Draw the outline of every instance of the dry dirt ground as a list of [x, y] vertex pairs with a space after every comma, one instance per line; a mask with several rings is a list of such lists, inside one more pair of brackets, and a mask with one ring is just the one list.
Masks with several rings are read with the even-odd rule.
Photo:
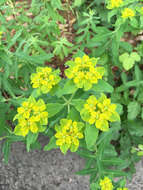
[[[0, 190], [89, 190], [89, 180], [88, 176], [81, 177], [74, 174], [74, 172], [78, 171], [84, 167], [84, 160], [80, 158], [75, 154], [69, 153], [65, 156], [61, 154], [59, 150], [54, 150], [47, 152], [42, 151], [38, 150], [32, 151], [28, 153], [26, 152], [25, 147], [22, 143], [15, 143], [12, 147], [12, 151], [9, 162], [6, 166], [1, 159], [0, 164]], [[143, 161], [137, 164], [137, 172], [134, 177], [132, 182], [128, 186], [130, 190], [143, 190]]]

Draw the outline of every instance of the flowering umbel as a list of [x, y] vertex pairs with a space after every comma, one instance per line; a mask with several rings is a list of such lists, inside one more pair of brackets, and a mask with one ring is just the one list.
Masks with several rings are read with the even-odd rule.
[[40, 92], [44, 93], [48, 93], [52, 88], [54, 86], [59, 83], [59, 82], [61, 79], [59, 75], [59, 70], [52, 71], [52, 68], [48, 67], [37, 67], [36, 72], [31, 75], [31, 79], [32, 87], [34, 88], [38, 88]]
[[69, 148], [72, 152], [74, 152], [78, 149], [79, 145], [79, 139], [81, 139], [83, 138], [83, 134], [82, 130], [84, 126], [85, 125], [81, 122], [71, 121], [73, 120], [67, 119], [61, 119], [60, 121], [60, 125], [56, 125], [55, 128], [56, 132], [55, 137], [57, 138], [56, 143], [57, 146], [60, 146], [61, 151], [65, 154]]
[[33, 133], [43, 132], [45, 129], [45, 125], [47, 125], [48, 121], [48, 112], [46, 112], [46, 106], [43, 100], [41, 99], [39, 99], [36, 103], [36, 100], [32, 97], [30, 97], [30, 98], [23, 102], [21, 108], [20, 106], [17, 110], [18, 113], [15, 115], [14, 120], [18, 119], [18, 123], [16, 126], [14, 130], [14, 132], [16, 135], [25, 136], [27, 135], [30, 130]]
[[102, 96], [98, 99], [93, 95], [92, 95], [87, 99], [85, 105], [84, 103], [84, 107], [80, 112], [82, 119], [90, 124], [95, 124], [96, 128], [97, 128], [103, 131], [108, 131], [109, 127], [109, 121], [111, 122], [118, 121], [121, 119], [116, 111], [116, 106], [115, 104], [111, 104], [111, 100], [110, 99], [105, 96], [107, 95], [102, 94]]
[[109, 5], [106, 7], [109, 9], [117, 8], [121, 6], [123, 4], [123, 0], [109, 0]]
[[125, 8], [122, 12], [122, 18], [126, 18], [124, 19], [129, 18], [136, 16], [135, 15], [134, 9], [133, 11], [131, 8]]
[[85, 54], [82, 58], [78, 57], [73, 61], [66, 62], [68, 63], [66, 64], [70, 67], [69, 68], [65, 70], [65, 74], [69, 79], [73, 79], [73, 81], [78, 88], [84, 88], [85, 92], [86, 91], [92, 88], [93, 84], [99, 83], [97, 82], [99, 81], [97, 80], [102, 79], [104, 72], [105, 72], [103, 67], [98, 67], [96, 66], [97, 62], [98, 59], [94, 58], [90, 58], [86, 55]]
[[113, 186], [111, 181], [108, 177], [104, 177], [104, 179], [102, 180], [100, 180], [100, 184], [101, 190], [113, 190]]

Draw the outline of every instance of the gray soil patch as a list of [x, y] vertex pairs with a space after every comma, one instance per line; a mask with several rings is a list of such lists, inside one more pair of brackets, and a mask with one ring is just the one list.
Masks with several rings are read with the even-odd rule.
[[54, 150], [45, 152], [41, 150], [35, 150], [27, 153], [25, 149], [25, 145], [21, 143], [15, 143], [12, 147], [12, 151], [9, 162], [6, 166], [1, 159], [0, 166], [0, 185], [0, 190], [89, 190], [89, 178], [86, 176], [78, 176], [74, 174], [76, 171], [81, 170], [84, 166], [84, 161], [75, 154], [73, 153], [69, 153], [65, 156], [58, 150]]
[[[46, 152], [39, 150], [35, 150], [27, 153], [25, 149], [25, 145], [21, 143], [15, 143], [12, 147], [12, 151], [9, 162], [7, 165], [1, 160], [0, 165], [0, 190], [89, 190], [89, 176], [79, 176], [74, 174], [75, 172], [84, 168], [84, 160], [80, 158], [75, 154], [69, 153], [65, 156], [58, 150], [54, 150]], [[137, 172], [134, 176], [133, 180], [128, 186], [129, 190], [143, 190], [143, 162], [137, 163]]]

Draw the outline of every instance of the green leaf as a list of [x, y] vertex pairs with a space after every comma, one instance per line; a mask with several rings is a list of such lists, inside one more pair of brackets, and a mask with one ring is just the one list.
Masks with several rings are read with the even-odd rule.
[[140, 150], [143, 150], [143, 145], [141, 144], [139, 144], [138, 147]]
[[140, 55], [136, 52], [132, 52], [130, 55], [131, 58], [135, 61], [139, 62], [141, 60]]
[[19, 30], [18, 30], [12, 39], [8, 46], [8, 49], [13, 45], [15, 44], [17, 40], [20, 36], [22, 33], [23, 29]]
[[58, 146], [56, 144], [56, 138], [53, 136], [52, 136], [48, 144], [44, 146], [44, 151], [47, 151], [58, 148]]
[[82, 170], [75, 173], [75, 174], [80, 175], [85, 175], [95, 173], [97, 172], [97, 167], [93, 168], [87, 169], [84, 169]]
[[112, 9], [114, 10], [110, 10], [108, 13], [108, 22], [110, 22], [111, 18], [115, 15], [117, 15], [117, 9]]
[[127, 176], [127, 172], [125, 172], [118, 170], [110, 170], [106, 169], [103, 171], [104, 175], [111, 175], [115, 177]]
[[119, 56], [120, 63], [121, 61], [123, 63], [127, 58], [128, 60], [129, 54], [127, 53], [125, 53]]
[[1, 4], [6, 3], [6, 0], [1, 0], [0, 5], [3, 5]]
[[140, 104], [136, 101], [132, 102], [131, 101], [128, 105], [128, 115], [127, 116], [129, 120], [134, 120], [140, 112], [141, 106], [140, 108]]
[[103, 80], [99, 80], [98, 83], [93, 86], [91, 90], [94, 90], [96, 92], [105, 92], [112, 93], [114, 89], [110, 84]]
[[8, 162], [10, 151], [10, 142], [6, 140], [3, 145], [2, 150], [4, 157], [4, 159], [5, 163], [9, 163]]
[[74, 106], [77, 110], [78, 111], [80, 112], [82, 110], [85, 103], [85, 100], [81, 99], [72, 99], [72, 100], [71, 104], [74, 105]]
[[129, 131], [129, 132], [132, 136], [136, 136], [140, 137], [143, 136], [143, 121], [141, 120], [135, 120], [131, 121], [127, 121], [125, 124], [127, 127]]
[[143, 156], [143, 151], [140, 151], [138, 152], [137, 153], [138, 156]]
[[143, 108], [141, 108], [141, 117], [143, 120]]
[[133, 49], [131, 44], [128, 42], [120, 41], [120, 47], [129, 52], [132, 52]]
[[110, 120], [111, 122], [120, 121], [120, 117], [118, 113], [116, 112], [112, 113], [112, 115], [110, 116]]
[[109, 157], [111, 158], [107, 159], [106, 158], [101, 160], [102, 163], [108, 166], [110, 166], [113, 165], [111, 166], [116, 165], [120, 165], [124, 164], [125, 161], [128, 162], [127, 160], [122, 160], [121, 158], [115, 157]]
[[80, 119], [80, 114], [73, 106], [70, 110], [70, 111], [68, 115], [68, 119], [71, 119], [73, 121], [79, 121]]
[[80, 7], [82, 5], [83, 1], [84, 0], [74, 0], [74, 5], [73, 3], [74, 7]]
[[133, 67], [135, 63], [133, 59], [130, 57], [129, 57], [125, 59], [123, 63], [123, 68], [128, 71], [129, 70]]
[[136, 80], [140, 80], [141, 82], [142, 78], [142, 72], [138, 65], [135, 65], [135, 71], [134, 69], [135, 78]]
[[70, 94], [74, 93], [77, 89], [77, 88], [73, 81], [71, 80], [67, 80], [63, 88], [61, 88], [57, 91], [56, 95], [59, 97], [61, 97], [61, 96], [66, 94]]
[[141, 14], [140, 19], [140, 26], [142, 29], [143, 25], [143, 16]]
[[92, 153], [93, 152], [86, 150], [88, 149], [78, 149], [76, 153], [80, 156], [85, 158], [89, 158], [87, 159], [92, 158], [93, 159], [94, 158], [95, 159], [96, 158], [96, 154]]
[[[117, 153], [114, 146], [110, 144], [106, 144], [104, 149], [103, 156], [105, 159], [109, 157], [113, 157], [117, 156]], [[112, 132], [112, 134], [113, 134], [113, 133]], [[101, 145], [102, 147], [102, 144]]]
[[116, 110], [119, 115], [122, 115], [123, 113], [123, 106], [120, 104], [116, 104], [117, 106]]
[[95, 144], [97, 140], [99, 131], [94, 125], [91, 125], [87, 124], [84, 132], [85, 136], [85, 142], [86, 140], [87, 147], [89, 150], [93, 150]]
[[123, 64], [124, 69], [128, 71], [129, 70], [134, 66], [136, 60], [137, 62], [140, 61], [140, 57], [136, 52], [132, 52], [130, 55], [127, 53], [125, 53], [119, 56], [120, 63], [121, 61]]
[[51, 4], [54, 9], [58, 9], [56, 8], [61, 9], [62, 9], [62, 5], [60, 0], [51, 0]]
[[33, 55], [29, 56], [28, 54], [24, 53], [17, 53], [16, 56], [22, 60], [26, 61], [32, 64], [42, 64], [46, 61], [49, 61], [53, 56], [54, 55], [50, 53], [48, 54], [44, 53], [39, 55]]
[[46, 109], [48, 113], [48, 118], [52, 117], [62, 110], [64, 106], [63, 104], [55, 103], [48, 103], [50, 104], [46, 104]]
[[26, 146], [28, 153], [30, 150], [30, 145], [34, 143], [37, 139], [38, 137], [38, 133], [35, 133], [29, 132], [26, 138]]
[[60, 146], [60, 149], [63, 154], [66, 154], [68, 149], [69, 149], [69, 146], [66, 144], [62, 144], [64, 145]]
[[134, 16], [130, 21], [130, 25], [135, 28], [138, 28], [138, 21]]

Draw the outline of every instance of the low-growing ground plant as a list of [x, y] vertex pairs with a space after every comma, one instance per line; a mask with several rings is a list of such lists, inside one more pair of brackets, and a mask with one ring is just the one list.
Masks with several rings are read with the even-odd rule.
[[30, 0], [26, 1], [6, 0], [1, 0], [0, 5], [0, 129], [1, 151], [7, 164], [10, 153], [10, 148], [12, 143], [22, 141], [26, 146], [27, 151], [36, 148], [43, 148], [37, 138], [40, 134], [48, 137], [47, 144], [43, 147], [44, 152], [54, 149], [60, 149], [63, 155], [70, 151], [75, 152], [86, 160], [85, 168], [77, 172], [78, 175], [90, 175], [90, 190], [127, 190], [126, 185], [126, 180], [131, 180], [133, 173], [135, 173], [135, 163], [139, 161], [143, 153], [143, 68], [142, 60], [143, 56], [142, 29], [143, 31], [143, 4], [142, 0], [75, 0], [71, 1], [51, 0]]

